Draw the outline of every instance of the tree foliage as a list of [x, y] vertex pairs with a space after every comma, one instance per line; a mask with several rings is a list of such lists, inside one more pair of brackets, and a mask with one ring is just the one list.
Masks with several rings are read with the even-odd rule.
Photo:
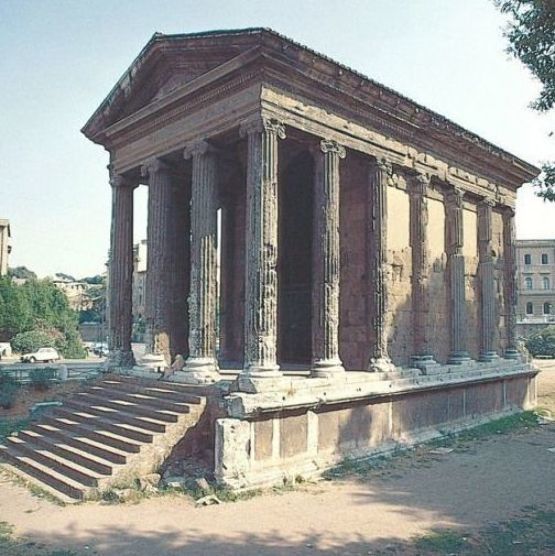
[[15, 278], [29, 280], [33, 279], [37, 279], [37, 274], [24, 266], [17, 266], [19, 267], [9, 268], [8, 271], [8, 275]]
[[25, 284], [19, 285], [13, 283], [9, 277], [5, 277], [0, 280], [0, 341], [11, 341], [17, 351], [33, 351], [41, 347], [55, 347], [66, 357], [81, 357], [85, 355], [77, 327], [78, 319], [76, 312], [70, 309], [66, 296], [50, 280], [28, 280]]
[[530, 354], [535, 357], [540, 356], [555, 358], [555, 326], [549, 326], [539, 333], [532, 336], [526, 341], [526, 347]]
[[[508, 52], [522, 62], [541, 83], [542, 89], [537, 99], [531, 103], [531, 108], [541, 112], [547, 112], [555, 107], [555, 0], [494, 0], [503, 13], [507, 14], [512, 18], [505, 34], [509, 41]], [[542, 174], [534, 183], [538, 188], [537, 195], [549, 201], [555, 201], [555, 162], [545, 162], [542, 167]]]

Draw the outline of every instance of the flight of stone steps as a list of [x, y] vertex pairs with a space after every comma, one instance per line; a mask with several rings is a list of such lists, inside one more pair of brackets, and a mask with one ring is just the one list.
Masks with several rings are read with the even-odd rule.
[[112, 486], [155, 471], [190, 428], [197, 424], [206, 404], [205, 398], [191, 393], [191, 387], [164, 381], [140, 381], [120, 377], [102, 380], [65, 400], [62, 405], [33, 423], [28, 428], [8, 437], [4, 445], [0, 445], [0, 459], [8, 468], [66, 500], [82, 500]]

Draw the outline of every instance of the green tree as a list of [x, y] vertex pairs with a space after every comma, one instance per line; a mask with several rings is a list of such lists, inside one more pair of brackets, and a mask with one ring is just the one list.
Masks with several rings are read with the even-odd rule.
[[24, 266], [17, 266], [19, 267], [9, 268], [8, 272], [8, 276], [20, 279], [30, 280], [31, 279], [37, 279], [37, 275], [26, 267]]
[[17, 351], [33, 351], [39, 347], [55, 346], [66, 358], [77, 358], [85, 356], [78, 330], [78, 314], [70, 308], [67, 298], [50, 280], [28, 280], [24, 285], [15, 285], [10, 278], [5, 278], [0, 281], [0, 337], [5, 341], [12, 341]]
[[3, 341], [8, 341], [15, 335], [21, 332], [29, 329], [33, 321], [33, 317], [31, 305], [21, 286], [14, 285], [10, 277], [4, 277], [0, 279], [0, 339]]
[[[502, 12], [510, 16], [511, 20], [505, 34], [509, 41], [508, 52], [522, 62], [541, 83], [542, 89], [538, 97], [531, 105], [533, 109], [542, 112], [547, 112], [555, 106], [555, 0], [493, 0]], [[537, 195], [549, 201], [555, 201], [555, 162], [551, 161], [542, 164], [542, 173], [535, 183], [538, 188]]]

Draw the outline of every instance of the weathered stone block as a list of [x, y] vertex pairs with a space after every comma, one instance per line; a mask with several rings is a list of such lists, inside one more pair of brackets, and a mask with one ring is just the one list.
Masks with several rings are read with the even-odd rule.
[[308, 418], [306, 413], [298, 415], [294, 415], [283, 417], [281, 421], [280, 448], [280, 457], [287, 458], [303, 453], [307, 451]]
[[466, 402], [465, 407], [467, 416], [486, 414], [502, 410], [503, 404], [503, 387], [501, 382], [495, 382], [491, 383], [487, 383], [470, 386], [466, 389]]
[[271, 419], [261, 421], [253, 422], [254, 434], [254, 460], [262, 460], [272, 458], [273, 428], [273, 420]]

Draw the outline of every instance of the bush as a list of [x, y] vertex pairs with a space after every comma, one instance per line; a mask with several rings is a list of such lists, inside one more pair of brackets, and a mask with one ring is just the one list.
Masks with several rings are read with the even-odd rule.
[[526, 340], [526, 347], [532, 356], [535, 357], [541, 356], [546, 357], [555, 358], [555, 326], [551, 326], [546, 328], [539, 333], [532, 336]]
[[12, 340], [12, 348], [13, 350], [22, 354], [33, 352], [42, 347], [55, 347], [55, 339], [47, 332], [43, 330], [31, 330], [31, 331], [19, 333]]
[[19, 389], [19, 385], [12, 375], [7, 372], [0, 372], [0, 407], [7, 409], [11, 408], [14, 403]]
[[34, 369], [29, 372], [30, 385], [34, 389], [42, 391], [48, 390], [51, 386], [51, 383], [55, 380], [57, 376], [57, 372], [56, 368], [50, 367], [46, 367], [41, 369]]

